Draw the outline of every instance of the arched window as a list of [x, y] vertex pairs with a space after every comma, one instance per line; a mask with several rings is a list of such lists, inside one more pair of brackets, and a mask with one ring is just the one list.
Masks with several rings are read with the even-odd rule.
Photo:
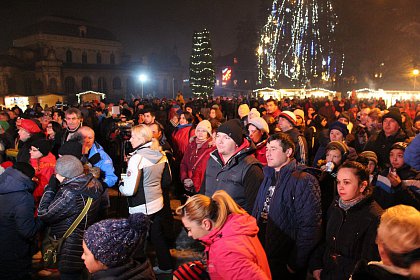
[[66, 53], [66, 62], [68, 63], [72, 63], [72, 54], [71, 50], [67, 50]]
[[74, 94], [75, 94], [75, 81], [74, 77], [69, 76], [71, 77], [65, 77], [64, 84], [65, 92], [67, 95]]
[[82, 89], [83, 91], [87, 91], [92, 90], [92, 81], [90, 77], [83, 77], [82, 82]]
[[113, 89], [121, 89], [121, 79], [118, 77], [117, 77], [113, 79]]
[[82, 64], [87, 64], [87, 54], [85, 50], [82, 54]]
[[57, 80], [55, 78], [51, 78], [49, 81], [49, 90], [52, 94], [53, 93], [57, 92]]
[[98, 80], [98, 91], [105, 93], [107, 90], [107, 86], [106, 81], [104, 77], [100, 77]]
[[115, 63], [115, 55], [112, 53], [111, 52], [110, 59], [110, 64], [114, 65]]
[[100, 52], [98, 52], [97, 55], [97, 64], [101, 64], [102, 62], [102, 57]]

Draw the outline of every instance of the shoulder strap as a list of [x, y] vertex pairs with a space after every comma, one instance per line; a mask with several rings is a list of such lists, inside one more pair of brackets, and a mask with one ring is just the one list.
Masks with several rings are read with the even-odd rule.
[[65, 233], [62, 238], [63, 239], [65, 239], [72, 234], [72, 233], [75, 229], [80, 223], [81, 221], [87, 213], [92, 203], [93, 198], [89, 197], [82, 211], [78, 216], [76, 219]]

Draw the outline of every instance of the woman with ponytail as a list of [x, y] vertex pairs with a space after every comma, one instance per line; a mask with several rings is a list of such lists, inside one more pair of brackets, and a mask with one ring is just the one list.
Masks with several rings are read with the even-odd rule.
[[179, 207], [176, 212], [182, 217], [182, 222], [190, 237], [200, 240], [204, 243], [207, 257], [207, 269], [211, 280], [212, 279], [271, 279], [271, 275], [266, 255], [257, 235], [258, 229], [255, 218], [247, 214], [245, 210], [239, 207], [229, 195], [225, 191], [219, 190], [210, 198], [206, 196], [198, 194], [190, 197], [184, 205]]
[[377, 242], [381, 258], [381, 262], [372, 262], [360, 261], [352, 275], [352, 280], [362, 280], [366, 279], [373, 280], [391, 280], [420, 279], [420, 212], [413, 207], [404, 205], [398, 205], [387, 209], [381, 217], [380, 225], [378, 229]]

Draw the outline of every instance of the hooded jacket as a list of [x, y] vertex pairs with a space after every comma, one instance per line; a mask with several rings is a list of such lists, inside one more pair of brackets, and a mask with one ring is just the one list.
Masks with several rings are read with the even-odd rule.
[[159, 151], [150, 149], [152, 142], [148, 142], [136, 149], [131, 155], [127, 169], [127, 175], [119, 189], [124, 196], [128, 196], [129, 212], [131, 214], [138, 213], [140, 212], [149, 215], [156, 213], [163, 208], [162, 183], [166, 186], [168, 178], [167, 160], [166, 155]]
[[243, 143], [234, 154], [225, 164], [217, 149], [210, 154], [209, 162], [208, 160], [207, 164], [205, 176], [200, 192], [210, 197], [218, 190], [225, 190], [239, 205], [250, 213], [251, 213], [259, 187], [264, 177], [261, 164], [253, 155], [255, 148], [254, 144], [249, 140], [245, 138]]
[[151, 265], [147, 259], [145, 262], [141, 263], [132, 259], [131, 258], [128, 262], [122, 265], [115, 267], [108, 268], [107, 270], [102, 270], [93, 274], [92, 276], [93, 280], [151, 280], [156, 278]]
[[205, 245], [205, 250], [208, 260], [207, 262], [209, 275], [212, 280], [217, 279], [251, 279], [255, 280], [262, 279], [271, 279], [271, 275], [266, 255], [257, 235], [258, 229], [255, 219], [247, 214], [242, 215], [236, 214], [230, 214], [222, 227], [213, 230], [207, 235], [200, 239]]
[[41, 227], [40, 219], [34, 218], [34, 201], [32, 196], [33, 186], [31, 179], [16, 169], [12, 168], [7, 168], [0, 178], [0, 247], [3, 253], [0, 256], [0, 279], [18, 279], [31, 271], [31, 239]]
[[67, 273], [78, 273], [83, 270], [84, 264], [81, 258], [83, 252], [82, 243], [83, 233], [89, 226], [98, 221], [98, 216], [100, 204], [100, 198], [103, 192], [102, 184], [90, 174], [85, 175], [83, 174], [70, 179], [65, 179], [59, 186], [58, 192], [52, 185], [47, 185], [39, 206], [38, 215], [43, 221], [51, 227], [50, 237], [61, 238], [82, 211], [89, 197], [93, 198], [93, 202], [84, 218], [70, 236], [63, 242], [59, 256], [58, 268], [60, 272]]

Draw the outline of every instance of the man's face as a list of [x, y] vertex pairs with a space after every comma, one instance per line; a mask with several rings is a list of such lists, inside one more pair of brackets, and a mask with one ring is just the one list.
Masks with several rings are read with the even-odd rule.
[[337, 150], [328, 150], [326, 154], [326, 161], [329, 162], [333, 162], [335, 166], [337, 166], [341, 165], [342, 157], [341, 151]]
[[146, 124], [150, 124], [154, 122], [154, 118], [151, 114], [150, 112], [146, 112], [144, 115], [144, 123]]
[[291, 123], [286, 119], [282, 117], [281, 116], [278, 120], [278, 127], [282, 130], [280, 131], [285, 132], [291, 129], [292, 127]]
[[61, 118], [58, 112], [54, 112], [52, 118], [55, 122], [60, 122], [61, 120]]
[[348, 119], [343, 117], [342, 117], [338, 119], [338, 121], [346, 125], [350, 124], [349, 123]]
[[150, 128], [152, 132], [153, 138], [157, 139], [158, 140], [159, 140], [162, 134], [162, 133], [163, 132], [159, 131], [158, 126], [157, 124], [152, 124], [150, 127]]
[[266, 146], [266, 154], [267, 162], [268, 166], [273, 168], [277, 171], [284, 165], [288, 162], [289, 158], [289, 155], [293, 152], [290, 148], [285, 151], [283, 151], [283, 149], [280, 144], [282, 140], [274, 140], [269, 142], [268, 142]]
[[338, 130], [334, 129], [333, 128], [330, 132], [330, 141], [342, 141], [344, 140], [344, 136], [342, 132]]
[[235, 152], [237, 146], [233, 139], [226, 134], [221, 132], [217, 132], [216, 137], [216, 147], [218, 151], [221, 155], [230, 155]]
[[385, 118], [383, 122], [383, 130], [385, 134], [387, 137], [393, 135], [397, 133], [400, 128], [398, 122], [391, 118]]
[[83, 130], [82, 133], [84, 141], [84, 145], [83, 145], [86, 149], [90, 149], [93, 145], [95, 140], [95, 136], [93, 132], [91, 131]]
[[73, 114], [66, 114], [65, 118], [67, 123], [67, 127], [71, 130], [77, 129], [80, 125], [81, 123], [81, 119], [77, 117], [76, 113], [71, 113]]
[[271, 114], [275, 112], [278, 108], [278, 106], [273, 102], [275, 101], [269, 101], [268, 103], [267, 101], [266, 107], [267, 113]]

